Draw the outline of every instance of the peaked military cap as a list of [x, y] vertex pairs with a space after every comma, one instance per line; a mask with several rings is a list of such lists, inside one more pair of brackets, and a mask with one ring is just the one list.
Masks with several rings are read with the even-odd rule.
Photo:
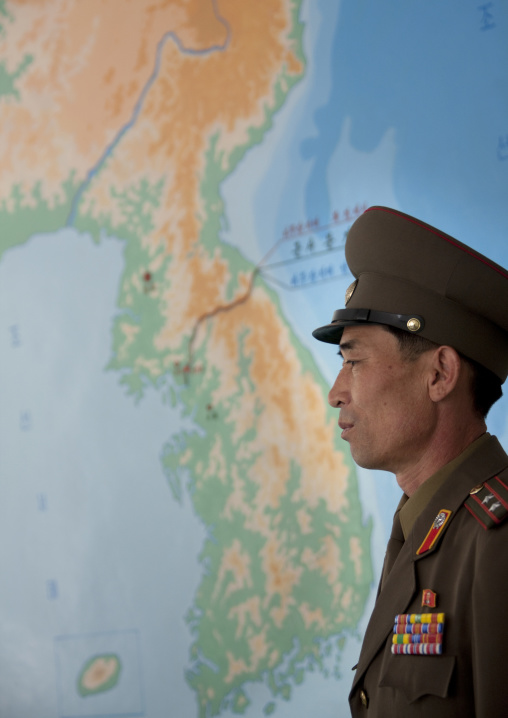
[[348, 234], [345, 250], [347, 263], [356, 280], [346, 291], [346, 308], [335, 311], [331, 323], [315, 330], [312, 336], [324, 342], [339, 344], [344, 328], [351, 325], [375, 324], [390, 325], [416, 335], [420, 335], [440, 345], [448, 345], [490, 370], [504, 382], [508, 374], [508, 272], [496, 263], [445, 233], [408, 215], [386, 207], [370, 207], [354, 222]]

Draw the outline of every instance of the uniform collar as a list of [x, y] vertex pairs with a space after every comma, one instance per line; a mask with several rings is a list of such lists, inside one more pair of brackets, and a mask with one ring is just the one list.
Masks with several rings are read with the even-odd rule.
[[477, 451], [481, 449], [487, 441], [491, 438], [489, 433], [487, 432], [471, 443], [462, 453], [442, 467], [424, 482], [411, 497], [403, 495], [400, 505], [399, 503], [400, 511], [399, 516], [403, 533], [406, 540], [409, 535], [415, 522], [422, 512], [439, 489], [459, 466]]

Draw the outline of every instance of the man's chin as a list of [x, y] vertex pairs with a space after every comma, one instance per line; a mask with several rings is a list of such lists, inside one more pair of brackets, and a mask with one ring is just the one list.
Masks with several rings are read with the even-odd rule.
[[350, 442], [350, 449], [351, 455], [355, 463], [360, 467], [370, 470], [383, 469], [381, 459], [372, 455], [372, 453], [356, 446]]

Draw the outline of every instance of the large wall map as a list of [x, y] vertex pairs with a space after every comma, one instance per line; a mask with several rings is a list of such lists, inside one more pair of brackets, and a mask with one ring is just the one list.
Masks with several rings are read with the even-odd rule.
[[[343, 247], [351, 223], [368, 205], [384, 203], [417, 214], [508, 264], [503, 238], [507, 225], [507, 10], [497, 2], [444, 13], [435, 3], [420, 11], [382, 12], [366, 3], [287, 0], [240, 3], [229, 0], [49, 0], [37, 2], [0, 2], [0, 114], [2, 121], [0, 191], [0, 454], [3, 495], [1, 513], [0, 714], [14, 718], [101, 716], [197, 717], [279, 715], [347, 715], [346, 696], [382, 557], [396, 489], [389, 479], [357, 470], [341, 438], [326, 396], [339, 359], [311, 341], [310, 330], [332, 317], [350, 280]], [[425, 78], [419, 68], [426, 26], [435, 45]], [[478, 98], [464, 127], [455, 123], [467, 96]], [[505, 405], [493, 411], [493, 428], [506, 439]], [[437, 138], [432, 106], [443, 106]]]

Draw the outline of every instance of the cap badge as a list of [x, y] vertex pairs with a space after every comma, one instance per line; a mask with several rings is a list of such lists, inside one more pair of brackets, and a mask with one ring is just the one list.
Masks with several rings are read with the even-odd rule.
[[421, 326], [421, 321], [416, 318], [412, 318], [407, 321], [407, 327], [410, 332], [416, 332], [420, 330]]
[[352, 284], [349, 285], [346, 291], [345, 298], [345, 305], [347, 305], [351, 298], [356, 288], [358, 281], [359, 280], [355, 280]]

